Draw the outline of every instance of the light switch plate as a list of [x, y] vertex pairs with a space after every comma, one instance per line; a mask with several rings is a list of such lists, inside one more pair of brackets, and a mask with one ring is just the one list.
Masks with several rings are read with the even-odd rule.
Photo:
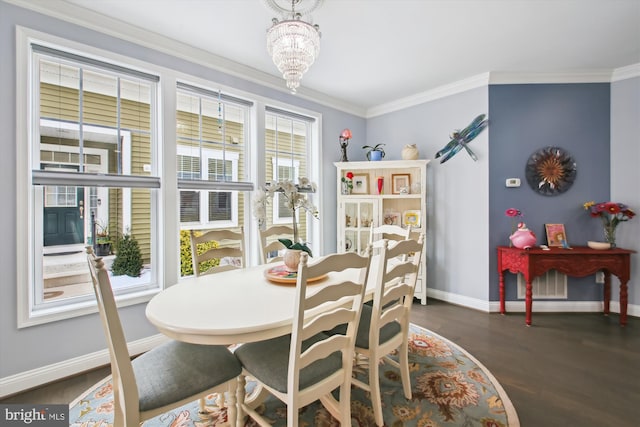
[[506, 181], [506, 187], [520, 187], [521, 183], [521, 180], [518, 178], [507, 178]]

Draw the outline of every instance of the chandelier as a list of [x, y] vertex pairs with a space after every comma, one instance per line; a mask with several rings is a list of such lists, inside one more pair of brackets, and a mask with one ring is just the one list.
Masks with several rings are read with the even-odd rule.
[[320, 43], [320, 33], [318, 25], [313, 25], [302, 20], [302, 14], [313, 12], [324, 0], [312, 0], [311, 5], [302, 10], [296, 11], [296, 6], [300, 6], [303, 0], [291, 0], [291, 11], [278, 4], [278, 0], [264, 0], [272, 9], [281, 14], [281, 20], [273, 18], [273, 25], [267, 32], [267, 49], [278, 69], [282, 74], [289, 89], [295, 94], [303, 75], [314, 62], [319, 53]]

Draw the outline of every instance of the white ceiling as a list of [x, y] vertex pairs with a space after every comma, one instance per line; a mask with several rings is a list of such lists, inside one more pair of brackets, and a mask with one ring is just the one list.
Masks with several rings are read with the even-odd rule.
[[[587, 73], [610, 73], [616, 69], [640, 63], [640, 0], [326, 0], [311, 18], [322, 31], [320, 56], [302, 80], [301, 94], [308, 88], [344, 102], [362, 111], [489, 72], [565, 75]], [[250, 67], [250, 71], [280, 77], [266, 51], [265, 36], [274, 14], [262, 0], [65, 0], [71, 3], [117, 19]]]

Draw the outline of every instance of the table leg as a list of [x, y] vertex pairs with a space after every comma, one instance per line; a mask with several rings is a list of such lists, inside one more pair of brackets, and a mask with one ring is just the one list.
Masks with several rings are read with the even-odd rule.
[[529, 326], [531, 325], [532, 309], [532, 284], [531, 280], [527, 279], [526, 284], [526, 297], [525, 301], [526, 309], [526, 325]]
[[627, 312], [628, 296], [627, 281], [622, 281], [621, 279], [620, 284], [620, 326], [626, 326], [627, 322]]
[[504, 276], [502, 271], [500, 271], [499, 274], [499, 287], [500, 307], [500, 311], [501, 315], [506, 313], [505, 304], [505, 300], [504, 279], [503, 275]]
[[604, 293], [603, 297], [604, 305], [604, 309], [603, 311], [605, 316], [608, 316], [610, 312], [611, 287], [611, 274], [608, 270], [604, 270]]

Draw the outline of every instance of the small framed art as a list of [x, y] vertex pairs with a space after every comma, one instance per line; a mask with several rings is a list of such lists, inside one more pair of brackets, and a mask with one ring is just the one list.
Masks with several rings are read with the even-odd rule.
[[421, 210], [408, 210], [403, 212], [403, 223], [402, 225], [406, 227], [410, 225], [413, 228], [421, 228]]
[[401, 216], [399, 212], [393, 212], [389, 211], [384, 213], [384, 217], [383, 221], [385, 225], [396, 225], [400, 226], [401, 224]]
[[547, 237], [547, 245], [550, 247], [567, 247], [568, 245], [564, 224], [545, 224], [545, 228]]
[[354, 175], [352, 181], [353, 183], [352, 194], [369, 194], [369, 190], [368, 175]]
[[405, 192], [409, 189], [411, 184], [410, 179], [410, 174], [392, 174], [392, 194], [401, 194], [404, 188]]

